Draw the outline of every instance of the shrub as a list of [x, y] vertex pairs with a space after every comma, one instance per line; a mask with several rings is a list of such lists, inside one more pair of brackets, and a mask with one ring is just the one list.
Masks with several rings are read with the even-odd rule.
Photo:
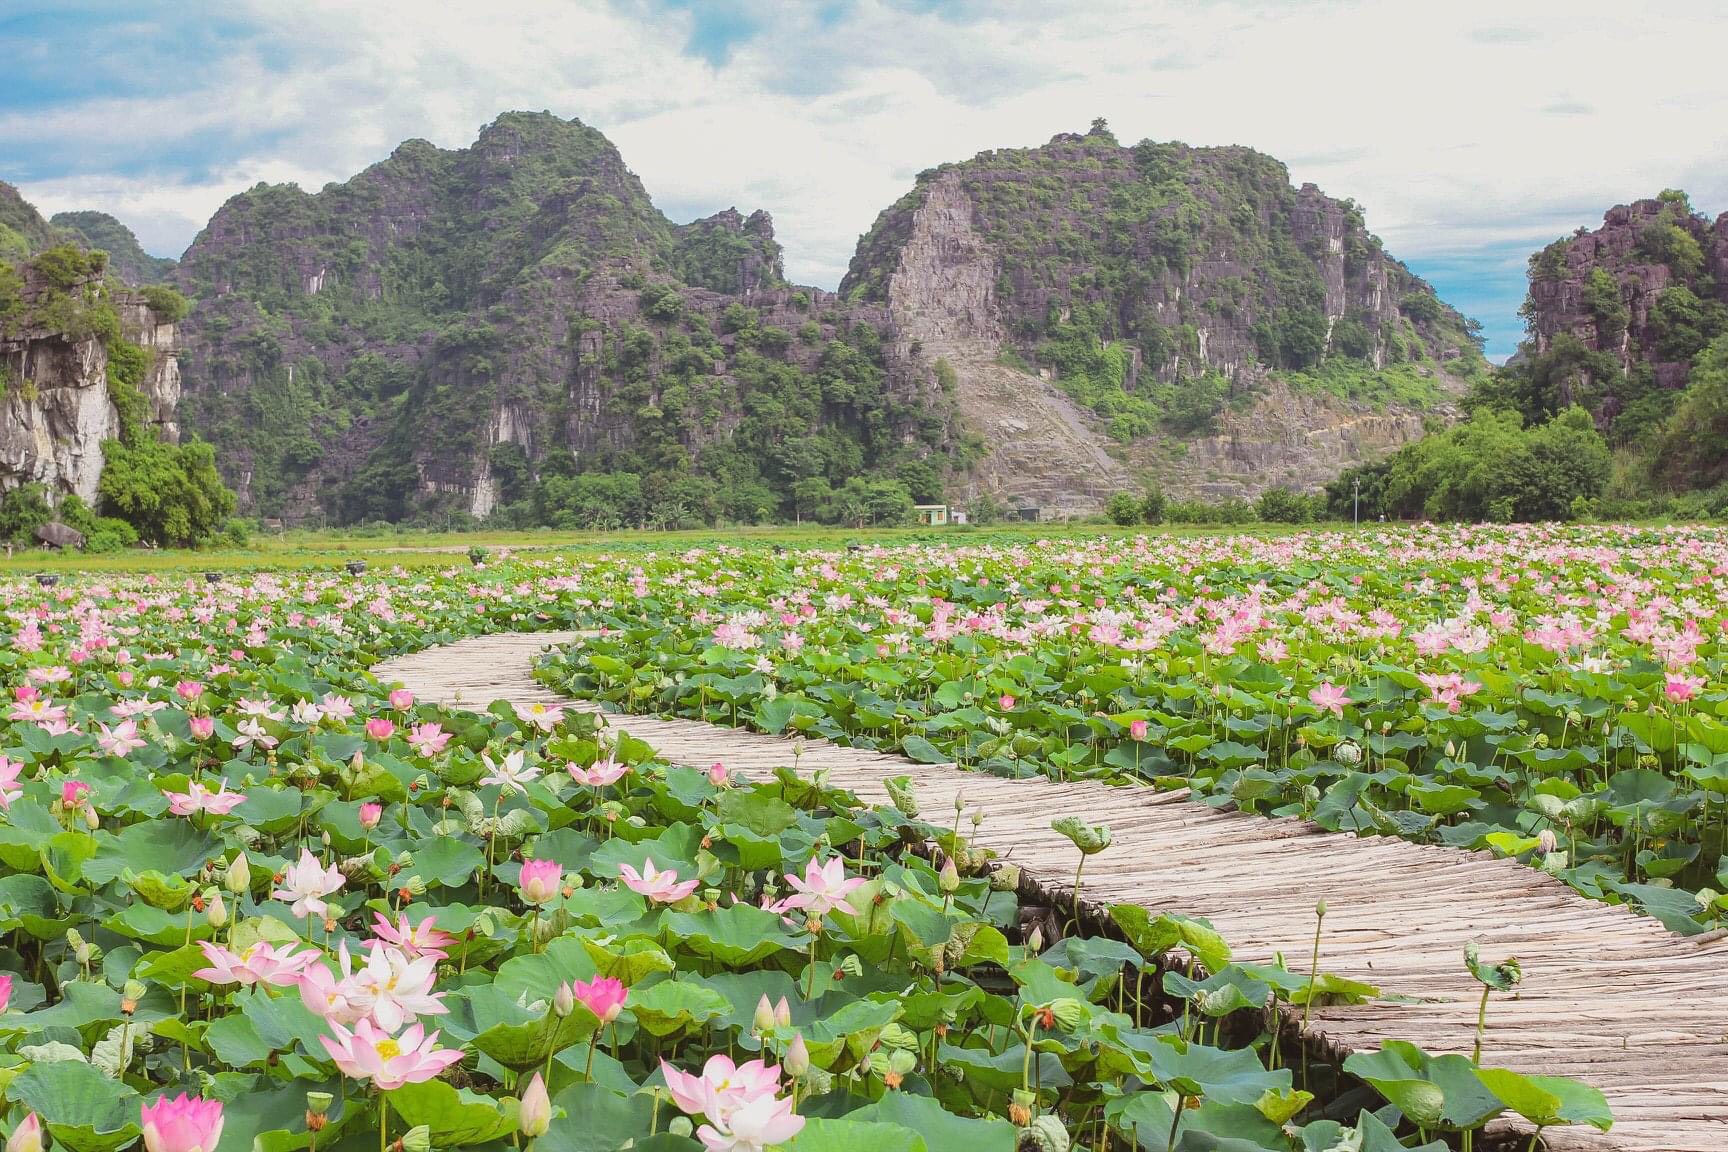
[[1105, 509], [1107, 517], [1117, 525], [1126, 526], [1140, 523], [1142, 515], [1142, 501], [1130, 492], [1118, 491], [1108, 499]]
[[1275, 523], [1301, 524], [1312, 521], [1316, 514], [1313, 500], [1307, 495], [1282, 487], [1273, 487], [1262, 493], [1256, 502], [1256, 511], [1260, 520]]

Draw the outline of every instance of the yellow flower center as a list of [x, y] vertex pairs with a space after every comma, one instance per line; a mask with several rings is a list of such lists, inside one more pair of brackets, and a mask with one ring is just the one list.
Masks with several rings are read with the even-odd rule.
[[375, 1051], [379, 1058], [386, 1060], [394, 1059], [401, 1054], [401, 1047], [394, 1038], [387, 1038], [375, 1044]]

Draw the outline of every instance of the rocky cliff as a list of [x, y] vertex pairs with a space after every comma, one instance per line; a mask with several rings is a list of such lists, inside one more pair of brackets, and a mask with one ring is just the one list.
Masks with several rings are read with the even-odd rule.
[[[179, 401], [178, 338], [175, 322], [144, 296], [97, 274], [57, 281], [33, 265], [24, 265], [12, 317], [0, 327], [0, 491], [35, 482], [52, 496], [75, 494], [94, 506], [104, 462], [103, 443], [120, 436], [123, 404], [165, 440], [178, 440], [177, 406]], [[112, 348], [124, 342], [136, 367], [136, 383], [117, 380], [110, 370]]]
[[939, 476], [952, 443], [945, 401], [930, 371], [888, 362], [881, 340], [889, 315], [880, 304], [843, 305], [832, 293], [786, 285], [769, 215], [730, 211], [680, 227], [665, 219], [605, 136], [583, 124], [543, 114], [509, 113], [485, 128], [471, 148], [448, 151], [414, 140], [349, 182], [312, 194], [291, 186], [260, 186], [224, 205], [186, 254], [174, 279], [198, 300], [188, 324], [187, 417], [214, 444], [246, 510], [298, 519], [358, 520], [457, 511], [485, 517], [504, 505], [536, 504], [540, 519], [596, 516], [572, 495], [591, 475], [625, 475], [642, 484], [649, 507], [688, 506], [732, 518], [794, 513], [794, 488], [904, 470]]
[[1312, 185], [1293, 188], [1281, 163], [1244, 148], [1205, 149], [1149, 142], [1124, 149], [1100, 123], [1087, 135], [1063, 134], [1041, 148], [997, 151], [922, 174], [912, 192], [884, 212], [860, 242], [841, 294], [888, 307], [902, 351], [943, 361], [953, 373], [963, 419], [991, 447], [968, 484], [1013, 500], [1073, 511], [1093, 511], [1103, 495], [1149, 473], [1181, 495], [1250, 495], [1275, 482], [1313, 488], [1347, 465], [1418, 436], [1426, 414], [1447, 414], [1450, 400], [1484, 367], [1474, 327], [1382, 249], [1353, 204], [1328, 198]]
[[1652, 387], [1669, 393], [1683, 389], [1689, 380], [1692, 359], [1724, 325], [1722, 310], [1728, 303], [1728, 212], [1713, 220], [1692, 211], [1685, 193], [1667, 191], [1661, 196], [1611, 208], [1597, 230], [1583, 229], [1544, 248], [1531, 258], [1529, 294], [1523, 309], [1530, 337], [1521, 357], [1539, 373], [1552, 377], [1555, 405], [1579, 402], [1592, 409], [1605, 429]]

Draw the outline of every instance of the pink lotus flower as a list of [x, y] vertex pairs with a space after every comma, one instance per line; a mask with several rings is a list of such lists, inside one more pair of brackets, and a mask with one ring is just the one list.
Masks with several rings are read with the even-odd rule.
[[392, 1037], [367, 1018], [356, 1023], [352, 1031], [339, 1024], [331, 1023], [332, 1037], [319, 1037], [320, 1041], [339, 1069], [352, 1078], [371, 1081], [383, 1091], [390, 1091], [409, 1083], [421, 1083], [435, 1078], [444, 1070], [462, 1059], [461, 1049], [436, 1049], [437, 1031], [427, 1035], [419, 1023], [412, 1024], [398, 1037]]
[[1016, 699], [1013, 695], [1007, 694], [1002, 694], [998, 700], [998, 704], [1001, 710], [1005, 711], [1009, 711], [1013, 710], [1016, 704]]
[[574, 981], [567, 986], [573, 998], [586, 1006], [603, 1024], [615, 1021], [621, 1013], [627, 999], [628, 991], [624, 984], [615, 978], [600, 977], [590, 982]]
[[382, 804], [375, 802], [361, 803], [358, 813], [358, 820], [362, 828], [369, 831], [377, 827], [381, 820], [383, 811]]
[[675, 903], [691, 895], [697, 888], [699, 881], [694, 879], [680, 883], [675, 869], [657, 870], [651, 858], [645, 858], [643, 869], [641, 873], [628, 864], [619, 864], [619, 873], [626, 887], [656, 903], [669, 904]]
[[195, 780], [190, 782], [186, 793], [165, 792], [172, 813], [181, 816], [191, 816], [199, 812], [207, 812], [219, 815], [226, 815], [245, 801], [245, 795], [225, 792], [226, 781], [220, 782], [218, 790], [212, 792], [201, 783]]
[[1343, 717], [1343, 709], [1348, 702], [1348, 693], [1346, 689], [1334, 685], [1329, 680], [1310, 690], [1307, 697], [1311, 703], [1323, 711], [1329, 711], [1339, 718]]
[[417, 1016], [446, 1014], [448, 1010], [442, 1003], [442, 993], [433, 992], [436, 976], [436, 961], [429, 957], [411, 957], [401, 950], [374, 940], [370, 946], [365, 966], [353, 975], [349, 998], [368, 1013], [378, 1026], [392, 1034]]
[[297, 863], [288, 866], [284, 873], [283, 887], [273, 892], [273, 898], [292, 902], [292, 909], [295, 916], [324, 915], [328, 910], [328, 905], [323, 898], [341, 889], [345, 882], [341, 871], [334, 865], [326, 868], [303, 846]]
[[1678, 702], [1691, 701], [1704, 687], [1706, 682], [1703, 677], [1670, 674], [1666, 677], [1665, 692], [1669, 699]]
[[414, 700], [414, 695], [410, 690], [403, 688], [394, 690], [388, 696], [389, 707], [397, 711], [405, 711], [412, 707]]
[[189, 702], [197, 700], [201, 696], [205, 689], [201, 682], [187, 680], [177, 683], [175, 691], [181, 699]]
[[395, 926], [383, 913], [375, 913], [373, 930], [375, 937], [399, 948], [408, 955], [440, 960], [446, 957], [446, 948], [455, 941], [453, 936], [436, 928], [434, 916], [429, 915], [417, 925], [412, 927], [406, 914], [401, 914]]
[[172, 1099], [165, 1096], [141, 1107], [141, 1121], [146, 1152], [212, 1152], [220, 1139], [224, 1127], [223, 1106], [219, 1101], [188, 1097], [184, 1093]]
[[104, 754], [124, 758], [132, 751], [145, 747], [147, 743], [138, 733], [136, 722], [128, 718], [111, 729], [105, 724], [98, 724], [102, 734], [97, 741]]
[[596, 788], [609, 786], [624, 776], [630, 770], [628, 765], [618, 763], [609, 757], [597, 761], [592, 765], [585, 768], [575, 764], [569, 765], [568, 772], [577, 783]]
[[242, 986], [264, 984], [280, 987], [289, 987], [299, 983], [303, 970], [318, 958], [318, 952], [309, 950], [296, 953], [292, 944], [279, 953], [268, 941], [257, 941], [239, 954], [208, 941], [200, 941], [199, 946], [212, 966], [192, 972], [193, 976], [213, 984], [238, 984]]
[[9, 1004], [13, 989], [13, 978], [11, 974], [0, 974], [0, 1015], [5, 1012]]
[[389, 740], [395, 731], [395, 724], [387, 718], [374, 716], [367, 721], [364, 729], [367, 736], [376, 741], [383, 742]]
[[62, 805], [67, 808], [81, 808], [85, 799], [91, 792], [90, 785], [83, 781], [75, 779], [64, 780], [61, 789], [61, 797]]
[[12, 802], [22, 795], [22, 788], [16, 783], [24, 767], [22, 763], [12, 761], [0, 755], [0, 810], [9, 809]]
[[1130, 738], [1138, 742], [1143, 742], [1147, 739], [1149, 731], [1149, 722], [1144, 719], [1135, 719], [1130, 722], [1129, 728]]
[[519, 893], [526, 904], [541, 905], [550, 902], [558, 896], [563, 870], [557, 862], [549, 860], [534, 859], [523, 862], [519, 880]]
[[201, 741], [211, 738], [214, 732], [214, 721], [212, 717], [201, 715], [192, 717], [188, 721], [189, 731], [194, 739]]
[[820, 917], [844, 905], [845, 896], [867, 882], [862, 877], [846, 878], [842, 859], [837, 856], [820, 865], [814, 857], [808, 860], [803, 878], [790, 873], [784, 875], [788, 884], [796, 892], [779, 903], [782, 910], [802, 909], [811, 916]]
[[730, 772], [722, 762], [716, 762], [711, 765], [707, 775], [711, 785], [717, 788], [725, 788], [730, 786], [731, 780]]
[[431, 757], [441, 753], [451, 740], [451, 734], [443, 732], [440, 724], [434, 722], [414, 726], [409, 733], [408, 742], [415, 752], [422, 756]]
[[355, 993], [352, 959], [345, 940], [339, 943], [338, 973], [334, 973], [323, 963], [311, 963], [300, 976], [298, 987], [301, 1000], [310, 1011], [328, 1022], [350, 1025], [367, 1015], [368, 1008]]
[[773, 1096], [779, 1089], [779, 1067], [757, 1058], [739, 1066], [726, 1054], [716, 1054], [708, 1059], [699, 1075], [685, 1073], [662, 1059], [661, 1068], [669, 1092], [680, 1110], [691, 1116], [722, 1115], [759, 1096]]
[[5, 1152], [43, 1152], [44, 1144], [42, 1125], [36, 1113], [30, 1112], [5, 1141]]
[[790, 1097], [780, 1098], [769, 1093], [750, 1099], [722, 1117], [700, 1127], [696, 1134], [708, 1152], [762, 1152], [770, 1146], [779, 1145], [794, 1138], [804, 1127], [805, 1119], [793, 1112], [793, 1102]]

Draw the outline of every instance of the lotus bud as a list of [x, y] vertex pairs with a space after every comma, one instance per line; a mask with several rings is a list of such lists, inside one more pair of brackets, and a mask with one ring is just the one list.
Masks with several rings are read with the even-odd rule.
[[520, 1131], [523, 1136], [535, 1138], [545, 1134], [549, 1128], [551, 1117], [551, 1101], [541, 1074], [537, 1071], [520, 1098]]
[[557, 928], [550, 918], [538, 918], [532, 924], [531, 936], [536, 946], [543, 946], [558, 934]]
[[1321, 898], [1316, 905], [1316, 915], [1318, 919], [1323, 919], [1326, 914], [1327, 906], [1325, 899]]
[[791, 1044], [788, 1048], [783, 1061], [786, 1072], [795, 1079], [801, 1078], [809, 1072], [811, 1065], [808, 1049], [801, 1033], [795, 1033]]
[[573, 987], [568, 983], [560, 983], [553, 997], [553, 1009], [556, 1016], [560, 1018], [568, 1017], [573, 1010], [575, 1002]]
[[753, 1020], [753, 1026], [756, 1033], [760, 1034], [773, 1028], [775, 1023], [774, 1007], [765, 994], [762, 995], [756, 1008]]
[[1026, 940], [1026, 950], [1035, 955], [1042, 954], [1044, 943], [1041, 927], [1035, 926]]
[[990, 889], [999, 892], [1013, 892], [1018, 891], [1021, 875], [1021, 866], [1010, 864], [1003, 864], [990, 873]]
[[792, 1022], [791, 1010], [787, 998], [782, 996], [776, 1004], [774, 1012], [775, 1016], [774, 1022], [776, 1027], [784, 1028], [790, 1027]]
[[1445, 754], [1448, 759], [1455, 759], [1457, 754], [1456, 746], [1453, 741], [1448, 740], [1445, 746]]
[[235, 895], [244, 895], [250, 891], [250, 865], [245, 852], [241, 850], [227, 867], [224, 879], [224, 883], [228, 891]]
[[679, 1115], [670, 1120], [668, 1126], [668, 1134], [687, 1139], [692, 1135], [694, 1128], [693, 1123], [687, 1116]]
[[100, 825], [100, 816], [92, 806], [86, 805], [82, 810], [82, 818], [87, 828], [93, 831], [99, 829]]
[[1544, 828], [1538, 834], [1538, 848], [1545, 855], [1552, 853], [1558, 848], [1558, 839], [1556, 833], [1550, 828]]
[[964, 811], [965, 804], [964, 791], [957, 791], [953, 799], [954, 811], [958, 814]]
[[425, 1125], [419, 1125], [409, 1130], [398, 1140], [397, 1145], [402, 1152], [431, 1152], [432, 1145], [429, 1127]]
[[4, 1148], [6, 1152], [43, 1152], [44, 1144], [42, 1126], [37, 1114], [31, 1111], [6, 1140]]
[[938, 881], [939, 890], [945, 894], [952, 894], [960, 887], [960, 875], [952, 857], [949, 857], [945, 862], [939, 874]]
[[207, 922], [212, 928], [220, 929], [226, 925], [229, 919], [227, 909], [220, 890], [212, 889], [213, 896], [207, 906], [205, 913]]

